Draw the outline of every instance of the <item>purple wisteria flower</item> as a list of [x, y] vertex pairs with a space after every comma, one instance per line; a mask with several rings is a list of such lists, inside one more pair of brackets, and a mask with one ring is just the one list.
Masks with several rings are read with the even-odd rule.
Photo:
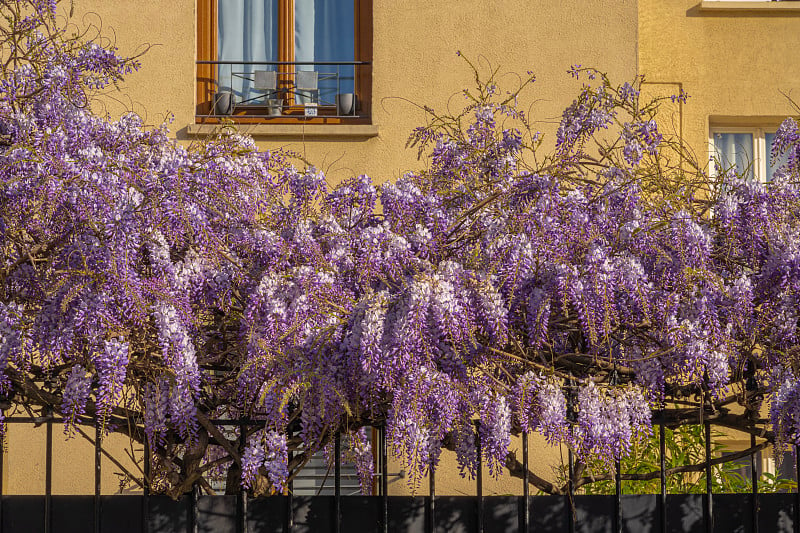
[[[800, 137], [796, 122], [787, 119], [776, 134], [773, 155], [788, 154], [785, 167], [769, 185], [727, 173], [713, 178], [657, 126], [656, 103], [640, 101], [641, 80], [614, 87], [603, 73], [577, 66], [570, 73], [588, 82], [561, 118], [550, 154], [531, 118], [517, 107], [519, 92], [504, 92], [493, 80], [465, 93], [463, 110], [440, 115], [425, 106], [429, 124], [413, 131], [409, 142], [422, 156], [420, 167], [384, 184], [358, 173], [333, 187], [322, 172], [280, 151], [260, 152], [252, 139], [228, 128], [202, 142], [184, 145], [171, 138], [166, 126], [148, 127], [133, 113], [112, 120], [92, 114], [91, 98], [139, 65], [106, 47], [73, 39], [53, 16], [52, 1], [27, 1], [31, 18], [18, 20], [1, 4], [24, 59], [0, 69], [0, 396], [64, 414], [67, 432], [90, 412], [101, 422], [128, 415], [131, 439], [149, 443], [150, 460], [165, 491], [180, 496], [204, 473], [196, 456], [235, 466], [240, 453], [242, 483], [256, 491], [282, 492], [289, 478], [288, 451], [313, 454], [328, 446], [338, 431], [346, 435], [365, 492], [373, 485], [372, 451], [362, 427], [385, 425], [389, 449], [402, 463], [413, 488], [439, 463], [443, 446], [454, 450], [462, 475], [474, 476], [482, 463], [497, 477], [508, 464], [511, 436], [522, 431], [540, 432], [550, 444], [571, 446], [579, 461], [619, 459], [650, 433], [652, 409], [669, 410], [670, 400], [689, 402], [698, 414], [738, 400], [751, 416], [758, 396], [770, 405], [770, 434], [780, 447], [800, 440], [800, 404], [796, 377], [800, 316]], [[256, 420], [245, 446], [212, 427], [223, 416]]]

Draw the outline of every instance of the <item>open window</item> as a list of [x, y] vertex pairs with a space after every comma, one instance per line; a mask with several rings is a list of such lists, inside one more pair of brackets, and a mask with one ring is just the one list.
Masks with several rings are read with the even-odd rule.
[[196, 122], [214, 123], [224, 118], [240, 122], [263, 122], [290, 123], [302, 121], [317, 123], [368, 123], [370, 119], [372, 39], [372, 0], [198, 0], [198, 41]]

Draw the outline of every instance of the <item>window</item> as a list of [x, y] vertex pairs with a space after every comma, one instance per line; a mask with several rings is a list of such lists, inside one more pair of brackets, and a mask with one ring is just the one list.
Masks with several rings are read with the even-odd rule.
[[735, 167], [738, 173], [745, 173], [751, 179], [756, 179], [763, 182], [769, 181], [773, 178], [774, 174], [786, 161], [786, 155], [774, 160], [771, 154], [771, 148], [777, 126], [773, 128], [738, 128], [734, 127], [718, 128], [712, 128], [710, 138], [712, 167], [715, 167], [714, 161], [721, 166], [721, 170]]
[[371, 96], [371, 71], [372, 37], [371, 0], [198, 0], [197, 118], [199, 122], [213, 122], [228, 114], [236, 121], [250, 122], [271, 121], [284, 123], [302, 120], [325, 123], [368, 121]]

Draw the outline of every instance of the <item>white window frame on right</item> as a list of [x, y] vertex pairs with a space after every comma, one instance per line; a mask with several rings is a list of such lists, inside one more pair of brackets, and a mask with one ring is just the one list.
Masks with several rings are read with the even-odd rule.
[[771, 165], [771, 147], [768, 142], [768, 137], [774, 135], [780, 125], [771, 126], [763, 127], [731, 126], [712, 126], [709, 130], [709, 157], [711, 174], [716, 174], [717, 170], [715, 162], [721, 162], [724, 170], [736, 163], [723, 160], [718, 149], [721, 140], [720, 136], [725, 135], [748, 134], [752, 136], [753, 146], [752, 157], [747, 157], [742, 161], [743, 166], [737, 165], [737, 170], [742, 173], [749, 165], [752, 177], [760, 182], [765, 183], [771, 177], [771, 173], [782, 165], [782, 160], [775, 161], [775, 165]]

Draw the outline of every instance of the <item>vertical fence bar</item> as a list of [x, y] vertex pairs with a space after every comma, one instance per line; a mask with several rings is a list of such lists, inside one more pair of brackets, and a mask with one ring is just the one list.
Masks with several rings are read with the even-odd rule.
[[100, 506], [101, 484], [101, 465], [102, 435], [102, 430], [101, 425], [95, 422], [94, 462], [94, 472], [95, 476], [94, 481], [94, 533], [100, 533]]
[[794, 512], [794, 529], [795, 533], [800, 533], [800, 445], [795, 445], [795, 464], [796, 486]]
[[665, 427], [663, 419], [659, 425], [659, 444], [660, 466], [660, 513], [661, 533], [666, 533], [667, 529], [667, 518], [666, 495], [667, 491], [666, 472], [666, 462], [665, 458], [666, 454], [665, 445]]
[[380, 444], [381, 454], [381, 480], [382, 512], [382, 525], [383, 533], [388, 533], [389, 529], [388, 516], [388, 458], [386, 429], [386, 425], [384, 424], [380, 432], [381, 440]]
[[[753, 533], [759, 533], [758, 520], [758, 480], [759, 478], [756, 461], [756, 452], [753, 452], [750, 457], [751, 461], [751, 470], [752, 508], [752, 527]], [[751, 447], [755, 447], [756, 443], [755, 435], [751, 435], [750, 441]]]
[[341, 533], [341, 434], [337, 431], [335, 436], [334, 455], [334, 478], [335, 486], [334, 509], [334, 533]]
[[429, 500], [427, 531], [429, 533], [435, 533], [435, 472], [432, 464], [429, 471]]
[[621, 478], [621, 465], [619, 460], [615, 460], [615, 531], [618, 533], [622, 533], [623, 528], [621, 500], [622, 491]]
[[[3, 489], [4, 491], [3, 482], [4, 461], [5, 449], [5, 445], [6, 433], [9, 428], [8, 422], [2, 422], [5, 426], [6, 432], [3, 432], [2, 436], [0, 436], [0, 533], [4, 530], [3, 525], [2, 503]], [[5, 412], [2, 410], [0, 410], [0, 415], [5, 416]]]
[[[285, 528], [286, 533], [292, 533], [294, 526], [293, 490], [293, 481], [290, 481], [287, 487], [287, 503]], [[293, 459], [293, 452], [289, 446], [287, 446], [288, 451], [287, 454], [287, 468]], [[287, 427], [287, 442], [290, 441], [293, 435], [293, 431], [291, 427]]]
[[[567, 484], [568, 492], [567, 513], [567, 519], [568, 533], [575, 533], [574, 499], [575, 479], [575, 470], [574, 455], [572, 449], [568, 447], [568, 477]], [[576, 419], [575, 406], [575, 383], [572, 377], [570, 377], [566, 392], [567, 416], [570, 428]]]
[[143, 488], [142, 511], [142, 525], [144, 533], [149, 533], [150, 531], [149, 509], [150, 485], [150, 454], [149, 441], [146, 436], [144, 440], [143, 461]]
[[194, 483], [191, 488], [190, 497], [190, 509], [191, 531], [193, 533], [199, 533], [199, 515], [197, 502], [198, 500], [198, 486]]
[[482, 482], [482, 450], [480, 436], [480, 421], [475, 421], [475, 429], [477, 464], [476, 478], [477, 508], [477, 533], [484, 533], [483, 499]]
[[568, 533], [575, 533], [575, 519], [573, 510], [574, 497], [575, 467], [573, 451], [569, 448], [568, 453], [568, 503], [567, 507], [568, 521]]
[[52, 525], [52, 509], [51, 505], [52, 501], [52, 447], [53, 441], [52, 420], [48, 419], [46, 423], [46, 450], [45, 483], [45, 501], [44, 524], [44, 529], [45, 533], [50, 533]]
[[[238, 508], [237, 533], [247, 533], [248, 528], [247, 517], [247, 499], [248, 497], [246, 489], [240, 483], [238, 495]], [[247, 442], [247, 426], [245, 421], [240, 419], [239, 430], [240, 428], [239, 443], [239, 451], [240, 458], [243, 457]]]
[[[3, 485], [4, 458], [5, 450], [5, 433], [4, 431], [1, 437], [0, 435], [0, 533], [3, 531], [2, 499], [4, 486]], [[8, 422], [2, 422], [5, 426], [6, 431], [8, 430]], [[5, 412], [2, 410], [0, 410], [0, 416], [5, 416]]]
[[706, 488], [704, 512], [705, 524], [706, 533], [713, 533], [714, 526], [713, 521], [712, 476], [711, 465], [711, 425], [707, 420], [704, 424], [705, 434], [705, 460]]
[[529, 486], [528, 471], [529, 467], [528, 458], [528, 432], [523, 430], [522, 435], [523, 474], [523, 511], [521, 532], [527, 533], [528, 531], [529, 511], [530, 513], [529, 504]]

